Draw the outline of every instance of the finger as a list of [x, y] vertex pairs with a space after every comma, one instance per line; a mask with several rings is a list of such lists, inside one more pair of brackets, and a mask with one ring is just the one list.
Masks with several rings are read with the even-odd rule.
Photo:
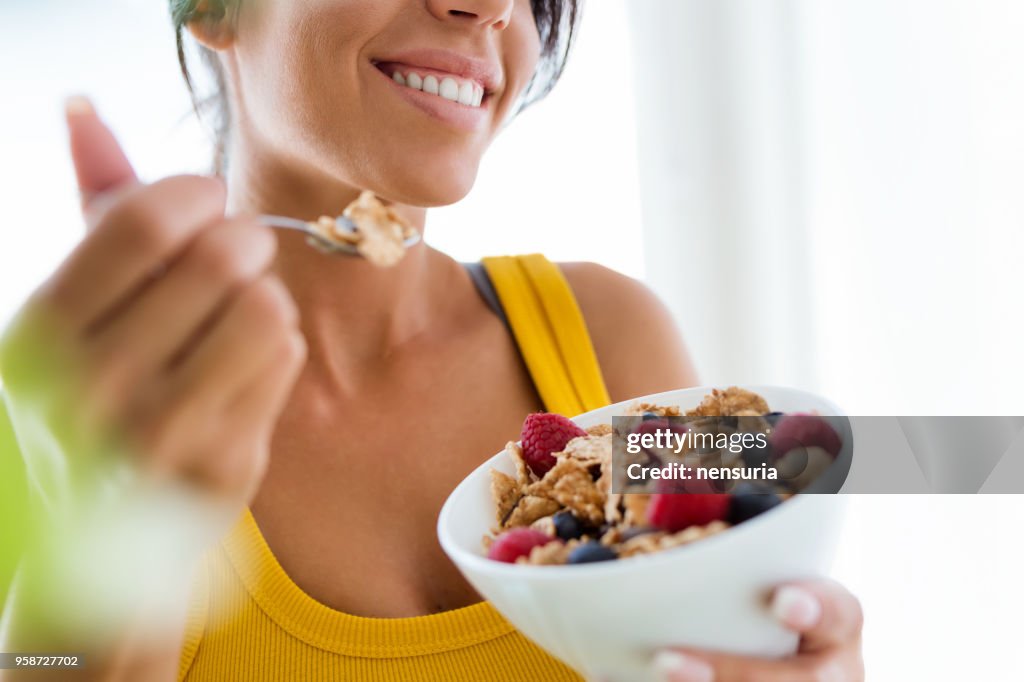
[[223, 183], [215, 179], [196, 176], [180, 176], [163, 180], [146, 187], [136, 187], [108, 211], [102, 222], [74, 251], [40, 293], [66, 321], [83, 332], [94, 329], [137, 293], [138, 289], [151, 280], [153, 272], [171, 259], [202, 230], [216, 221], [223, 220], [226, 197]]
[[[706, 652], [695, 652], [683, 650], [666, 650], [658, 653], [652, 661], [656, 679], [667, 682], [819, 682], [822, 669], [815, 661], [799, 657], [783, 659], [764, 659]], [[853, 679], [845, 676], [827, 677], [836, 682], [842, 682]], [[838, 674], [843, 675], [843, 671], [839, 670]]]
[[303, 337], [296, 331], [287, 337], [257, 377], [234, 397], [222, 417], [225, 427], [239, 433], [250, 433], [251, 447], [222, 451], [188, 463], [184, 468], [193, 480], [197, 480], [208, 488], [239, 491], [248, 498], [257, 489], [269, 462], [269, 444], [279, 416], [305, 363], [306, 347]]
[[813, 652], [848, 643], [859, 638], [863, 624], [863, 613], [858, 599], [839, 584], [829, 580], [815, 580], [785, 585], [777, 589], [773, 595], [771, 609], [782, 624], [802, 634], [801, 651]]
[[177, 366], [168, 370], [161, 380], [152, 382], [152, 389], [125, 406], [127, 414], [119, 421], [129, 426], [124, 438], [128, 450], [148, 454], [147, 463], [153, 474], [159, 475], [178, 470], [187, 464], [189, 458], [200, 456], [211, 448], [224, 449], [231, 443], [216, 441], [225, 431], [224, 417], [227, 406], [246, 388], [262, 375], [284, 342], [296, 330], [297, 312], [288, 292], [275, 276], [264, 275], [238, 293]]
[[172, 372], [173, 383], [189, 395], [189, 399], [206, 411], [222, 411], [232, 397], [236, 395], [255, 378], [278, 349], [282, 340], [295, 330], [298, 314], [289, 293], [276, 277], [267, 275], [260, 278], [241, 291], [193, 349]]
[[91, 102], [86, 97], [71, 97], [65, 104], [65, 115], [69, 133], [70, 149], [82, 203], [83, 210], [88, 210], [94, 199], [101, 195], [137, 182], [136, 175], [128, 159], [111, 131], [99, 118]]
[[272, 262], [276, 248], [276, 240], [270, 229], [260, 226], [250, 219], [236, 218], [204, 231], [186, 249], [165, 274], [150, 285], [115, 318], [92, 338], [99, 355], [130, 352], [134, 357], [126, 371], [137, 377], [166, 367], [198, 333], [202, 325], [240, 289], [260, 276]]
[[289, 397], [292, 389], [305, 364], [307, 349], [305, 339], [297, 330], [286, 337], [283, 344], [272, 356], [269, 364], [251, 385], [245, 387], [235, 396], [227, 410], [227, 419], [238, 423], [261, 436], [268, 437], [272, 434], [273, 428]]

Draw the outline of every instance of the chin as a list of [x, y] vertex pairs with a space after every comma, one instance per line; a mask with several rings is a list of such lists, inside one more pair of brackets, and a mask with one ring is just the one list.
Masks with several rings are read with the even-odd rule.
[[477, 164], [455, 163], [439, 163], [435, 161], [427, 163], [408, 162], [399, 169], [393, 169], [385, 173], [379, 188], [369, 187], [377, 194], [397, 203], [424, 208], [447, 206], [458, 202], [467, 196], [475, 183], [478, 169]]

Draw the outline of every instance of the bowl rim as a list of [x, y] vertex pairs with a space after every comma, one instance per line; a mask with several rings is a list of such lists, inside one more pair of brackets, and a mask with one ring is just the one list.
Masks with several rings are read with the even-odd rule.
[[[520, 576], [557, 581], [569, 580], [580, 577], [607, 576], [633, 571], [641, 565], [652, 568], [662, 563], [675, 562], [694, 554], [694, 548], [717, 546], [755, 531], [762, 523], [812, 503], [806, 501], [822, 495], [836, 496], [836, 493], [804, 493], [795, 495], [781, 504], [759, 516], [731, 527], [724, 531], [688, 544], [653, 553], [609, 561], [569, 565], [536, 565], [499, 562], [463, 548], [448, 533], [456, 496], [466, 493], [464, 488], [469, 480], [491, 469], [505, 454], [503, 449], [483, 462], [465, 477], [449, 494], [438, 516], [437, 533], [442, 549], [457, 566], [476, 572], [484, 571], [496, 577]], [[641, 396], [612, 404], [571, 417], [574, 422], [602, 411], [627, 406], [637, 401], [654, 402], [666, 396], [692, 392], [705, 394], [716, 387], [700, 386], [673, 390]], [[780, 389], [811, 396], [821, 404], [833, 408], [827, 416], [848, 416], [831, 401], [805, 390], [781, 385], [744, 385], [739, 387], [761, 394], [766, 388], [770, 393]]]

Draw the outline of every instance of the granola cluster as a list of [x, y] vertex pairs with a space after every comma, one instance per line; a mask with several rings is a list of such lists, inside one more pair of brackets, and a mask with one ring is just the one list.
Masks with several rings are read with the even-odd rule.
[[[581, 563], [631, 557], [671, 549], [714, 535], [777, 505], [789, 495], [765, 488], [736, 487], [728, 494], [613, 493], [613, 451], [622, 441], [607, 423], [583, 430], [560, 415], [538, 414], [526, 419], [521, 442], [509, 442], [504, 450], [515, 464], [515, 476], [492, 469], [490, 483], [496, 523], [482, 542], [491, 559], [522, 564], [553, 565]], [[712, 390], [697, 407], [684, 413], [678, 407], [636, 402], [623, 413], [640, 421], [672, 417], [728, 417], [778, 420], [781, 413], [772, 413], [765, 400], [755, 393], [736, 387]]]
[[378, 266], [387, 267], [395, 264], [401, 260], [406, 250], [405, 241], [415, 233], [415, 228], [406, 223], [402, 217], [392, 208], [387, 206], [370, 191], [363, 191], [356, 200], [346, 208], [343, 215], [356, 226], [357, 231], [351, 232], [339, 228], [336, 220], [325, 215], [310, 225], [329, 240], [350, 244], [356, 248], [359, 253]]

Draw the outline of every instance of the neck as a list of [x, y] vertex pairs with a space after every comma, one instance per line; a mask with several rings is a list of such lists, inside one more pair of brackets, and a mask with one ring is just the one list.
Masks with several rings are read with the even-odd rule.
[[[309, 369], [318, 381], [330, 382], [329, 389], [346, 393], [369, 380], [400, 348], [427, 334], [442, 314], [448, 297], [443, 294], [456, 280], [459, 265], [422, 242], [410, 248], [398, 265], [381, 269], [362, 258], [343, 255], [323, 255], [306, 244], [302, 234], [278, 231], [279, 248], [274, 268], [291, 292], [299, 308], [309, 350]], [[308, 170], [249, 157], [233, 148], [228, 178], [229, 212], [283, 215], [311, 221], [322, 215], [338, 216], [361, 190]], [[425, 220], [425, 210], [401, 206], [397, 210], [422, 232]]]

